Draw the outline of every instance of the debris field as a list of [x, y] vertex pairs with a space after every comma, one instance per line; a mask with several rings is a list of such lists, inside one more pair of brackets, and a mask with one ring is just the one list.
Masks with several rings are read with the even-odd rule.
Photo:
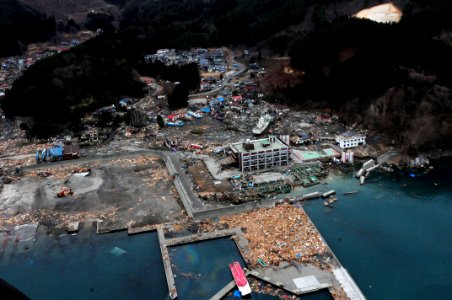
[[114, 229], [151, 225], [182, 219], [186, 216], [164, 163], [158, 156], [144, 156], [127, 157], [105, 160], [100, 159], [93, 162], [85, 163], [75, 160], [68, 164], [61, 165], [43, 164], [41, 168], [29, 171], [9, 184], [4, 184], [0, 194], [0, 226], [36, 222], [53, 226], [63, 228], [70, 222], [78, 221], [83, 222], [89, 219], [97, 219], [103, 221], [104, 227], [110, 227]]
[[237, 227], [241, 228], [249, 244], [251, 257], [246, 257], [250, 268], [260, 268], [264, 264], [270, 266], [278, 266], [282, 261], [291, 262], [299, 262], [312, 264], [322, 269], [329, 269], [332, 267], [323, 262], [322, 256], [330, 256], [328, 248], [323, 241], [320, 235], [308, 218], [304, 211], [294, 206], [287, 204], [282, 204], [273, 208], [265, 209], [261, 209], [236, 215], [221, 217], [218, 222], [210, 221], [202, 223], [200, 227], [201, 231], [213, 231], [218, 227], [225, 227], [225, 225], [230, 228]]

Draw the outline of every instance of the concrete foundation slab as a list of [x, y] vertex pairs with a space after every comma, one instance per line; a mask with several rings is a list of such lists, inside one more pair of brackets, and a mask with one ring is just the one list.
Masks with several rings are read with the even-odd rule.
[[309, 291], [318, 289], [322, 286], [321, 285], [314, 275], [309, 276], [301, 277], [293, 279], [293, 281], [298, 289], [301, 291]]
[[279, 287], [293, 294], [298, 295], [330, 287], [334, 285], [338, 284], [333, 275], [330, 271], [321, 270], [314, 266], [302, 264], [289, 264], [286, 262], [282, 262], [279, 267], [267, 268], [250, 271], [250, 275]]
[[67, 228], [66, 232], [67, 231], [69, 233], [73, 233], [78, 231], [79, 230], [79, 226], [80, 222], [76, 221], [74, 222], [69, 222]]

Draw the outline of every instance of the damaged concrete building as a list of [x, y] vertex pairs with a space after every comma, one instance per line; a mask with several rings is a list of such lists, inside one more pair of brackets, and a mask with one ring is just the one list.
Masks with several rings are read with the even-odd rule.
[[290, 149], [289, 146], [275, 136], [269, 136], [268, 138], [253, 140], [248, 140], [244, 142], [235, 143], [230, 145], [231, 153], [232, 157], [238, 162], [239, 168], [242, 172], [246, 172], [273, 168], [278, 166], [287, 165], [289, 160]]
[[339, 146], [344, 149], [349, 148], [355, 147], [366, 144], [365, 140], [367, 136], [360, 134], [356, 134], [352, 132], [345, 132], [341, 134], [336, 136], [336, 142], [339, 143]]

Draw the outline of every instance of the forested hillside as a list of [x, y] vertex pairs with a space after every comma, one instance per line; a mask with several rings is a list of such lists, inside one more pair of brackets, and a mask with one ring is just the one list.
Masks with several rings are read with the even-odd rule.
[[59, 124], [68, 123], [76, 124], [80, 117], [86, 113], [102, 106], [115, 103], [124, 95], [138, 97], [144, 95], [143, 85], [137, 81], [137, 70], [141, 75], [158, 76], [166, 80], [180, 81], [187, 89], [195, 89], [199, 82], [199, 72], [192, 64], [180, 68], [168, 67], [158, 64], [150, 65], [144, 63], [144, 54], [155, 52], [158, 48], [169, 47], [187, 48], [199, 46], [219, 46], [225, 43], [246, 43], [251, 45], [294, 23], [303, 18], [302, 0], [231, 1], [227, 0], [209, 1], [131, 1], [125, 5], [119, 30], [110, 30], [86, 43], [71, 50], [41, 61], [32, 66], [13, 86], [1, 104], [7, 117], [18, 116], [31, 116], [35, 123], [32, 131], [41, 135], [47, 135], [58, 130]]
[[445, 32], [452, 29], [452, 20], [447, 12], [452, 12], [451, 4], [446, 1], [436, 1], [422, 8], [412, 1], [410, 13], [406, 13], [399, 24], [379, 24], [374, 22], [345, 17], [324, 24], [308, 35], [297, 40], [289, 50], [293, 66], [305, 72], [302, 84], [280, 92], [287, 101], [299, 104], [306, 103], [324, 103], [339, 110], [349, 122], [362, 122], [368, 127], [387, 132], [394, 136], [402, 146], [416, 150], [432, 147], [448, 147], [452, 145], [452, 53], [450, 45], [442, 38]]
[[[144, 64], [143, 56], [160, 48], [181, 48], [227, 46], [257, 46], [261, 49], [290, 55], [293, 66], [301, 71], [301, 84], [272, 91], [282, 101], [308, 108], [327, 106], [336, 110], [350, 123], [361, 122], [370, 128], [387, 132], [407, 148], [417, 150], [434, 146], [451, 146], [452, 128], [452, 96], [451, 5], [448, 1], [400, 0], [394, 1], [404, 12], [399, 24], [381, 24], [348, 17], [364, 8], [384, 1], [282, 0], [183, 0], [136, 0], [124, 2], [120, 16], [115, 21], [119, 26], [71, 51], [38, 63], [26, 73], [7, 94], [2, 106], [8, 116], [25, 115], [48, 122], [59, 122], [69, 119], [74, 120], [84, 111], [110, 103], [123, 94], [138, 95], [143, 93], [142, 88], [134, 79], [137, 73], [180, 81], [191, 88], [199, 76], [194, 68], [176, 71], [161, 66]], [[52, 103], [69, 117], [65, 119], [43, 111], [45, 106], [33, 103]]]
[[21, 53], [25, 48], [28, 43], [33, 42], [47, 40], [55, 33], [55, 20], [41, 13], [21, 4], [16, 0], [0, 0], [0, 57], [16, 55]]

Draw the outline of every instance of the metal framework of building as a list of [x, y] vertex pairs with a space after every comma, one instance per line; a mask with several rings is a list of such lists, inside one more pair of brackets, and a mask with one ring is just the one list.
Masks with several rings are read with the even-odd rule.
[[270, 169], [278, 166], [287, 165], [290, 157], [290, 147], [273, 135], [267, 138], [255, 140], [249, 140], [249, 141], [231, 144], [230, 148], [231, 148], [233, 157], [238, 161], [239, 168], [242, 172], [246, 172], [265, 169]]

